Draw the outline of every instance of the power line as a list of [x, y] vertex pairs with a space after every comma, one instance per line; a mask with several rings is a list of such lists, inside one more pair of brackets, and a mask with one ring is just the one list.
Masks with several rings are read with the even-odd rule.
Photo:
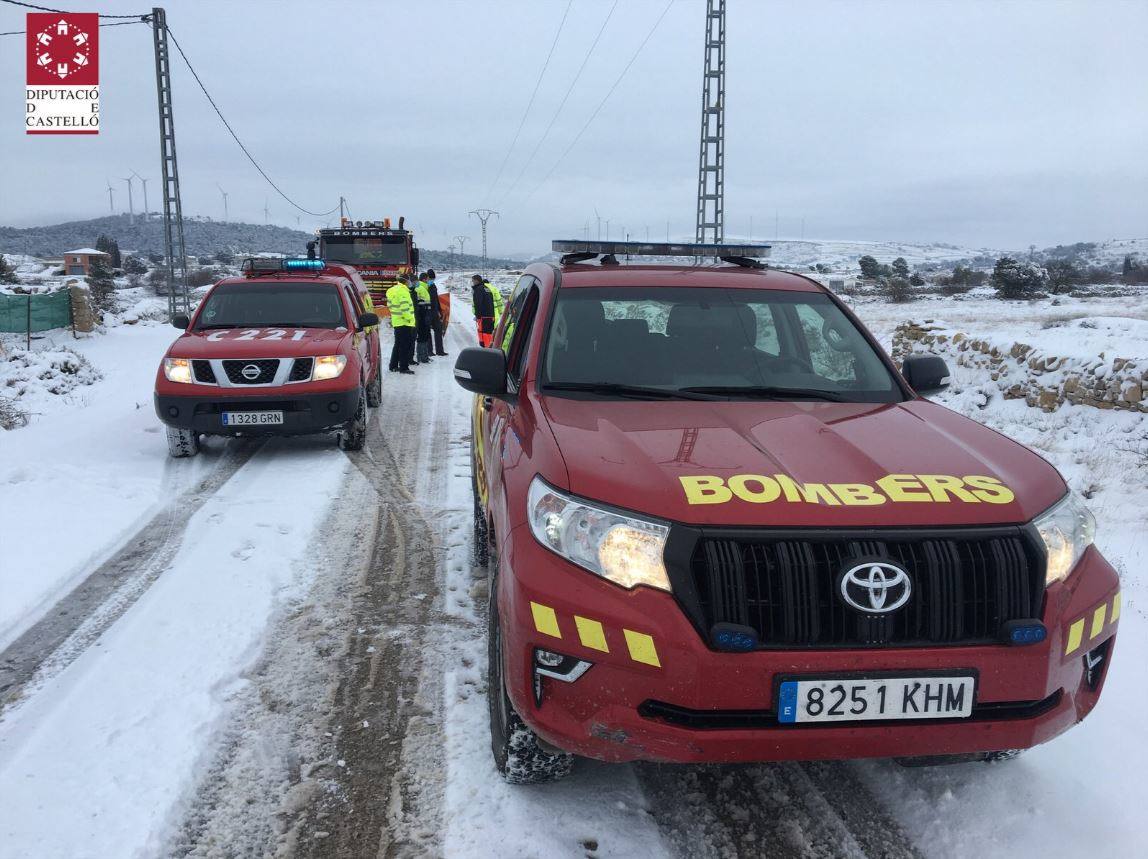
[[546, 183], [557, 168], [578, 142], [610, 98], [655, 32], [673, 4], [674, 0], [668, 0], [666, 6], [615, 81], [583, 126], [545, 176], [531, 191], [523, 200], [524, 204]]
[[[35, 10], [63, 14], [75, 14], [74, 12], [41, 6], [15, 0], [0, 0], [0, 1], [13, 5]], [[141, 19], [149, 16], [145, 14], [127, 15], [109, 15], [100, 13], [99, 18], [118, 19], [127, 19], [132, 18]]]
[[339, 205], [326, 212], [315, 212], [302, 207], [288, 196], [270, 177], [249, 151], [237, 135], [222, 113], [195, 70], [174, 34], [168, 26], [167, 32], [184, 62], [207, 99], [232, 137], [251, 163], [270, 186], [286, 201], [301, 212], [316, 217], [326, 217], [339, 210]]
[[[139, 24], [145, 24], [149, 22], [145, 19], [149, 16], [144, 16], [139, 20], [127, 20], [98, 24], [100, 28]], [[26, 30], [0, 32], [0, 36], [17, 35], [22, 35], [26, 33]], [[0, 0], [0, 2], [11, 2], [11, 0]]]
[[594, 39], [575, 76], [564, 95], [541, 138], [532, 151], [526, 163], [510, 187], [501, 197], [500, 204], [515, 190], [543, 144], [547, 139], [570, 95], [581, 76], [618, 5], [620, 0], [614, 0], [613, 4]]
[[500, 180], [520, 135], [536, 97], [539, 88], [552, 57], [568, 16], [573, 0], [568, 0], [564, 13], [551, 45], [549, 52], [543, 65], [529, 100], [513, 138], [496, 176], [485, 195], [488, 199]]

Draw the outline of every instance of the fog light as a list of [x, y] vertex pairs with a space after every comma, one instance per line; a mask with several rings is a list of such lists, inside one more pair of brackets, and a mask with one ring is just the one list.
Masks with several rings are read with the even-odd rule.
[[1004, 638], [1010, 644], [1020, 646], [1038, 644], [1046, 640], [1047, 636], [1047, 629], [1040, 621], [1027, 619], [1007, 621], [1003, 628]]
[[543, 696], [543, 687], [542, 678], [547, 677], [567, 683], [572, 683], [579, 679], [592, 665], [590, 662], [539, 648], [534, 650], [533, 659], [533, 689], [535, 705], [540, 707]]
[[331, 401], [328, 405], [328, 410], [332, 413], [337, 413], [340, 409], [340, 404], [336, 401]]
[[179, 416], [180, 412], [178, 407], [174, 406], [170, 406], [168, 409], [168, 413], [170, 417], [175, 418]]
[[1095, 691], [1104, 675], [1105, 665], [1111, 638], [1084, 655], [1084, 676], [1089, 689]]
[[557, 667], [561, 665], [565, 658], [561, 654], [555, 653], [551, 651], [539, 649], [535, 654], [536, 661], [542, 666], [551, 667]]

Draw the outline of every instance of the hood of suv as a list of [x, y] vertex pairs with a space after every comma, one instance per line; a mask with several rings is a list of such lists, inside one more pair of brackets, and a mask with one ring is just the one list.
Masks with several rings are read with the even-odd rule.
[[353, 334], [346, 329], [313, 328], [259, 329], [252, 328], [244, 329], [235, 328], [187, 332], [179, 337], [172, 346], [169, 354], [174, 357], [223, 359], [230, 358], [264, 358], [312, 356], [339, 353], [343, 339]]
[[803, 402], [608, 402], [546, 397], [543, 406], [567, 467], [572, 493], [669, 520], [694, 524], [771, 527], [964, 526], [1027, 522], [1060, 499], [1067, 489], [1057, 470], [1029, 449], [969, 419], [925, 400], [888, 404]]

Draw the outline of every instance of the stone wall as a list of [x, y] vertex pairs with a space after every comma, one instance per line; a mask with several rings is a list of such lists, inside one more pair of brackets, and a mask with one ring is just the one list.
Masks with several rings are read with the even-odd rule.
[[1148, 360], [1140, 358], [1110, 357], [1103, 353], [1098, 356], [1054, 355], [1020, 342], [1008, 344], [994, 343], [932, 324], [909, 321], [898, 326], [893, 335], [892, 354], [898, 363], [911, 353], [937, 354], [951, 362], [984, 372], [1000, 388], [1005, 398], [1026, 400], [1027, 404], [1050, 412], [1065, 403], [1101, 408], [1148, 412]]

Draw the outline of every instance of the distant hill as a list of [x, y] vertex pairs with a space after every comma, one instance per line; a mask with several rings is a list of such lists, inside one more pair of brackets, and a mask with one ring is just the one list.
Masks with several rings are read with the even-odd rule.
[[[128, 215], [109, 216], [87, 220], [26, 228], [0, 227], [0, 252], [56, 258], [69, 250], [93, 246], [99, 235], [106, 234], [117, 241], [121, 249], [149, 253], [162, 253], [164, 248], [162, 222], [154, 213], [148, 220], [138, 214], [133, 225]], [[183, 221], [186, 251], [193, 256], [209, 256], [221, 250], [237, 253], [272, 252], [303, 255], [308, 241], [315, 237], [310, 233], [278, 226], [190, 218]], [[420, 262], [423, 267], [446, 268], [451, 257], [447, 251], [422, 248]], [[469, 254], [454, 256], [457, 266], [478, 270], [481, 258]], [[522, 264], [513, 260], [491, 258], [491, 268], [515, 268]]]

